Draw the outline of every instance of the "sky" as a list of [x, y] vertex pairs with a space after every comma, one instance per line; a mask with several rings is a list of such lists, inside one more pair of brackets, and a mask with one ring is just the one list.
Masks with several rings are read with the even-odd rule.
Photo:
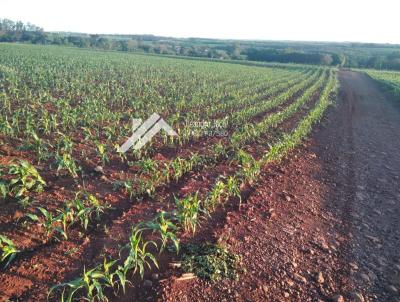
[[191, 37], [268, 40], [327, 41], [343, 41], [389, 43], [400, 43], [400, 20], [398, 16], [400, 9], [400, 1], [396, 0], [334, 0], [274, 0], [203, 0], [199, 1], [183, 0], [114, 0], [110, 1], [96, 0], [0, 0], [0, 18], [5, 18], [30, 22], [43, 28], [47, 31], [63, 31], [93, 33], [148, 34], [175, 37]]

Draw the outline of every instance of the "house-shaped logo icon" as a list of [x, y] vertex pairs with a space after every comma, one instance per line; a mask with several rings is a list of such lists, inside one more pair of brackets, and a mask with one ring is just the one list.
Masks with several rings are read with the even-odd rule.
[[168, 135], [175, 136], [178, 134], [156, 113], [153, 113], [142, 125], [142, 119], [133, 119], [133, 135], [119, 148], [119, 152], [124, 153], [132, 147], [136, 150], [138, 150], [144, 146], [148, 142], [152, 139], [152, 137], [158, 133], [162, 128]]

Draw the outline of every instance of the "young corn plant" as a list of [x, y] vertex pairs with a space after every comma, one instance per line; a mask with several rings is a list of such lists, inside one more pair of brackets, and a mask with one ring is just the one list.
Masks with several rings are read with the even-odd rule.
[[45, 111], [44, 111], [42, 116], [40, 120], [40, 130], [41, 130], [47, 135], [49, 135], [51, 132], [51, 122], [49, 114], [47, 110]]
[[121, 287], [123, 291], [124, 295], [126, 291], [126, 285], [128, 284], [132, 284], [128, 279], [127, 275], [129, 271], [129, 270], [119, 265], [117, 269], [114, 271], [114, 275], [115, 279], [117, 279], [114, 284], [117, 285], [118, 289]]
[[119, 157], [121, 161], [121, 162], [125, 163], [127, 161], [127, 157], [126, 153], [121, 152], [120, 150], [120, 146], [117, 144], [115, 144], [114, 147], [115, 152], [116, 152]]
[[249, 154], [242, 150], [239, 150], [236, 158], [239, 162], [240, 168], [241, 166], [241, 175], [240, 175], [246, 182], [253, 183], [257, 178], [260, 172], [260, 162], [255, 159]]
[[228, 194], [231, 197], [237, 197], [239, 200], [240, 205], [242, 201], [240, 187], [238, 179], [234, 176], [229, 176], [226, 183], [226, 186]]
[[198, 197], [198, 192], [194, 193], [196, 194], [186, 196], [185, 198], [179, 199], [175, 197], [176, 210], [174, 212], [174, 216], [177, 220], [179, 224], [183, 227], [184, 231], [189, 233], [190, 232], [195, 233], [197, 225], [199, 224], [199, 215], [201, 210], [200, 207], [200, 201]]
[[[106, 287], [114, 288], [117, 282], [115, 279], [116, 275], [116, 274], [113, 268], [117, 262], [119, 260], [112, 260], [114, 259], [107, 260], [106, 256], [105, 258], [104, 256], [103, 263], [101, 269], [102, 271], [104, 276], [103, 279], [104, 282]], [[116, 293], [115, 290], [114, 293]]]
[[209, 193], [206, 199], [205, 198], [204, 207], [205, 209], [208, 213], [213, 212], [218, 204], [225, 200], [227, 194], [227, 190], [226, 185], [224, 181], [220, 179], [215, 184], [213, 188]]
[[[49, 291], [48, 295], [49, 297], [54, 290], [62, 288], [63, 290], [62, 294], [61, 301], [66, 302], [71, 302], [82, 299], [82, 300], [91, 301], [107, 302], [108, 299], [104, 292], [105, 288], [110, 286], [106, 280], [105, 272], [98, 266], [90, 270], [86, 271], [84, 267], [84, 271], [81, 277], [71, 281], [54, 286]], [[79, 292], [83, 293], [81, 296], [77, 297]]]
[[219, 142], [213, 148], [216, 160], [217, 159], [221, 158], [223, 159], [228, 158], [228, 153], [227, 148], [225, 148], [223, 144]]
[[33, 112], [30, 112], [26, 115], [25, 120], [25, 131], [23, 131], [27, 134], [34, 132], [35, 127], [34, 120], [32, 113]]
[[5, 199], [9, 193], [9, 190], [8, 183], [4, 182], [6, 181], [0, 180], [0, 198], [1, 198]]
[[[30, 190], [38, 193], [43, 191], [44, 187], [46, 184], [36, 169], [36, 168], [26, 161], [21, 160], [16, 163], [11, 164], [8, 171], [8, 175], [12, 175], [12, 179], [8, 182], [8, 191], [14, 198], [18, 198], [22, 204], [26, 204], [29, 200], [27, 194]], [[4, 187], [2, 191], [7, 187], [3, 183]]]
[[73, 144], [72, 138], [66, 135], [61, 134], [62, 136], [60, 140], [58, 141], [57, 146], [58, 153], [66, 153], [71, 154], [73, 150], [74, 142]]
[[84, 135], [84, 140], [87, 141], [91, 139], [92, 139], [93, 135], [92, 131], [89, 128], [85, 127], [81, 127], [83, 135]]
[[171, 162], [171, 166], [173, 171], [173, 178], [177, 181], [183, 176], [186, 171], [185, 170], [185, 160], [179, 157], [177, 157]]
[[179, 135], [172, 137], [175, 139], [176, 137], [177, 143], [179, 146], [183, 146], [184, 142], [184, 137], [183, 132], [181, 128], [178, 128], [177, 130], [177, 134]]
[[72, 200], [69, 204], [74, 214], [75, 220], [80, 223], [81, 227], [85, 230], [88, 228], [91, 216], [91, 212], [92, 210], [91, 208], [86, 206], [84, 201], [77, 196], [76, 196], [74, 200]]
[[[98, 199], [94, 196], [90, 194], [78, 192], [75, 197], [68, 205], [72, 212], [73, 218], [74, 216], [74, 221], [79, 222], [81, 226], [84, 230], [87, 230], [90, 222], [94, 220], [99, 221], [102, 215], [109, 206], [107, 205], [102, 205]], [[81, 197], [83, 194], [83, 198]]]
[[157, 215], [154, 219], [146, 223], [146, 227], [154, 232], [158, 232], [161, 238], [161, 247], [160, 245], [159, 253], [163, 252], [169, 240], [171, 240], [174, 246], [177, 253], [179, 253], [179, 240], [176, 235], [177, 227], [170, 219], [166, 218], [167, 213], [163, 211]]
[[47, 240], [51, 239], [54, 234], [58, 240], [57, 235], [58, 234], [65, 238], [68, 238], [67, 234], [64, 233], [63, 229], [59, 227], [62, 222], [62, 220], [60, 216], [56, 216], [54, 215], [46, 209], [41, 207], [36, 208], [40, 211], [41, 216], [39, 216], [35, 214], [30, 213], [24, 214], [28, 217], [33, 221], [39, 223], [40, 226], [44, 228]]
[[20, 252], [15, 246], [12, 240], [3, 235], [0, 235], [0, 253], [1, 251], [0, 258], [0, 263], [4, 263], [4, 268], [5, 268], [15, 259], [16, 255]]
[[57, 176], [61, 170], [66, 170], [73, 178], [77, 178], [78, 177], [78, 173], [80, 170], [75, 161], [70, 153], [65, 153], [61, 154], [56, 154]]
[[126, 287], [127, 284], [131, 284], [131, 282], [126, 278], [126, 274], [123, 273], [121, 265], [117, 267], [119, 268], [114, 269], [114, 266], [117, 264], [118, 260], [114, 260], [112, 259], [108, 260], [104, 256], [103, 263], [100, 269], [103, 275], [102, 282], [103, 280], [102, 286], [108, 288], [113, 288], [114, 292], [114, 295], [117, 295], [117, 292], [121, 286], [122, 288], [124, 293], [125, 293]]
[[106, 126], [105, 128], [104, 126], [104, 130], [107, 140], [109, 141], [115, 137], [116, 133], [116, 128], [110, 126]]
[[38, 163], [49, 158], [48, 149], [45, 143], [36, 133], [37, 132], [33, 132], [31, 135], [33, 139], [33, 143], [32, 145], [34, 149], [36, 152], [38, 160]]
[[5, 170], [6, 170], [7, 167], [3, 165], [0, 165], [0, 198], [6, 199], [5, 198], [8, 196], [9, 192], [9, 185], [7, 181], [2, 179], [6, 174]]
[[66, 241], [67, 240], [68, 240], [69, 227], [75, 223], [75, 221], [76, 217], [75, 217], [73, 209], [68, 205], [63, 209], [59, 210], [56, 211], [59, 213], [58, 219], [59, 218], [62, 228], [62, 230], [60, 232]]
[[118, 181], [114, 182], [113, 187], [114, 192], [115, 191], [122, 187], [125, 191], [125, 193], [129, 195], [130, 199], [131, 199], [136, 195], [135, 192], [134, 185], [132, 180], [128, 180], [124, 181]]
[[101, 204], [101, 203], [94, 195], [90, 194], [86, 194], [86, 202], [91, 209], [92, 209], [92, 215], [94, 215], [96, 220], [99, 221], [101, 217], [101, 215], [103, 215], [106, 209], [110, 208], [111, 207], [107, 204]]
[[154, 180], [152, 179], [141, 179], [140, 177], [138, 187], [139, 185], [138, 193], [141, 194], [145, 194], [151, 198], [154, 197], [154, 193], [156, 192], [156, 184]]
[[140, 172], [141, 174], [146, 173], [154, 173], [158, 171], [158, 166], [157, 162], [151, 159], [152, 158], [148, 158], [146, 159], [141, 160], [138, 162], [138, 166], [139, 166], [141, 170]]
[[188, 163], [188, 167], [186, 168], [190, 171], [193, 171], [197, 169], [199, 167], [206, 163], [206, 158], [205, 160], [204, 156], [201, 156], [197, 153], [193, 153], [189, 159]]
[[14, 129], [10, 123], [8, 121], [6, 116], [5, 120], [0, 120], [0, 133], [4, 133], [2, 134], [12, 137], [14, 136]]
[[129, 242], [120, 251], [126, 250], [128, 251], [128, 255], [124, 262], [123, 267], [125, 274], [131, 270], [133, 275], [138, 271], [140, 276], [143, 279], [146, 265], [150, 269], [152, 264], [158, 268], [158, 263], [154, 255], [147, 251], [149, 246], [152, 245], [156, 248], [158, 247], [154, 241], [146, 241], [143, 238], [143, 229], [138, 226], [132, 228], [131, 233], [129, 237]]
[[110, 161], [108, 156], [107, 154], [107, 150], [105, 145], [100, 143], [96, 143], [97, 151], [102, 162], [102, 166], [104, 166]]
[[169, 162], [165, 163], [164, 162], [164, 167], [161, 172], [161, 176], [163, 181], [166, 183], [170, 183], [171, 177], [171, 163]]

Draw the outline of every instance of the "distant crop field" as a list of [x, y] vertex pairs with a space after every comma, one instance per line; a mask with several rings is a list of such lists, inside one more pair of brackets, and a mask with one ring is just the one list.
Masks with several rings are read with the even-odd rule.
[[380, 83], [388, 90], [394, 95], [399, 98], [400, 98], [400, 72], [390, 71], [389, 71], [388, 71], [366, 70], [368, 71], [365, 71], [370, 77], [376, 80]]
[[[127, 291], [138, 290], [134, 284], [169, 259], [179, 259], [185, 246], [207, 223], [207, 219], [229, 203], [240, 205], [246, 197], [245, 192], [256, 183], [262, 167], [273, 161], [278, 161], [305, 138], [333, 100], [337, 87], [336, 70], [328, 67], [281, 65], [260, 67], [235, 64], [44, 46], [0, 44], [0, 207], [0, 299], [32, 299], [37, 301], [50, 300], [85, 298], [100, 301], [123, 296]], [[133, 133], [132, 119], [146, 120], [155, 112], [178, 134], [173, 137], [162, 131], [140, 149], [130, 148], [125, 154], [119, 149]], [[398, 84], [399, 77], [394, 75], [386, 79]], [[187, 265], [187, 272], [197, 272]], [[229, 261], [233, 263], [238, 259], [232, 256]]]

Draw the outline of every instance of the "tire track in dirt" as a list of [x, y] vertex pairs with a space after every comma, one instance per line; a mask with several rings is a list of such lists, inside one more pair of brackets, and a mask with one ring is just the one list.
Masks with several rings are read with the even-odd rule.
[[400, 218], [400, 191], [399, 187], [400, 171], [400, 106], [386, 97], [372, 80], [364, 74], [352, 72], [341, 72], [340, 77], [345, 104], [350, 107], [347, 137], [351, 138], [345, 148], [350, 157], [348, 166], [344, 165], [343, 169], [348, 171], [347, 182], [345, 177], [343, 189], [352, 198], [344, 201], [343, 221], [347, 226], [347, 231], [352, 238], [349, 250], [348, 259], [352, 262], [350, 272], [355, 285], [366, 301], [399, 301], [400, 281], [400, 230], [399, 226]]

